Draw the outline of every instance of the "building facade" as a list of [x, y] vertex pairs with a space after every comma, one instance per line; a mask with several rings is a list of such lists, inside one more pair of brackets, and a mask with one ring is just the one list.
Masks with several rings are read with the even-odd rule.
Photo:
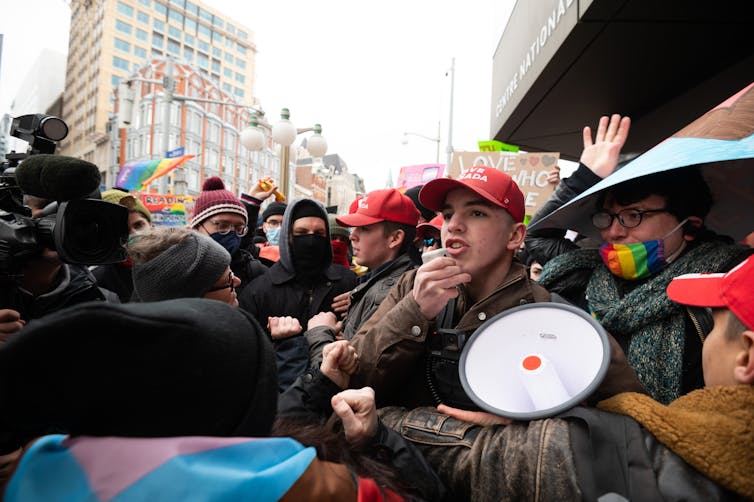
[[[127, 107], [119, 95], [114, 108], [112, 143], [114, 160], [107, 176], [112, 180], [117, 174], [118, 168], [127, 162], [161, 157], [163, 151], [183, 148], [185, 153], [197, 156], [182, 165], [189, 195], [196, 195], [201, 189], [202, 180], [214, 176], [220, 176], [228, 189], [236, 193], [248, 192], [258, 178], [268, 176], [279, 179], [279, 159], [273, 154], [269, 134], [267, 148], [259, 153], [246, 150], [240, 142], [240, 134], [249, 122], [253, 111], [219, 88], [216, 82], [194, 66], [178, 63], [171, 64], [175, 83], [172, 102], [168, 105], [164, 98], [164, 87], [154, 82], [163, 82], [168, 62], [164, 59], [155, 59], [139, 69], [132, 77], [128, 88], [121, 86], [116, 94], [129, 90], [130, 98]], [[170, 107], [167, 130], [164, 123], [166, 106]], [[158, 179], [150, 189], [158, 190]], [[118, 121], [125, 127], [116, 127]], [[164, 141], [168, 129], [168, 142]]]
[[[248, 105], [254, 104], [253, 91], [256, 48], [249, 28], [238, 25], [236, 21], [195, 0], [102, 0], [97, 2], [83, 1], [72, 2], [69, 47], [66, 72], [63, 117], [70, 129], [69, 137], [61, 143], [60, 153], [86, 159], [102, 167], [111, 165], [115, 147], [112, 142], [113, 134], [114, 89], [140, 69], [149, 67], [152, 75], [158, 74], [152, 62], [170, 57], [190, 73], [194, 82], [202, 79], [202, 84], [189, 85], [188, 89], [208, 88], [215, 95], [221, 92], [225, 99]], [[152, 142], [149, 151], [154, 156], [164, 155]], [[211, 128], [208, 134], [214, 134], [215, 129]], [[176, 106], [175, 117], [180, 113]]]

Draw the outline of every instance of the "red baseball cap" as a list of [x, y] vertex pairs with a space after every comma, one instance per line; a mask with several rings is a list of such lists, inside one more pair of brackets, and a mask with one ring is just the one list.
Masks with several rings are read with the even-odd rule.
[[419, 200], [424, 206], [435, 211], [442, 210], [447, 192], [457, 188], [468, 188], [492, 203], [507, 210], [516, 222], [522, 222], [525, 214], [524, 197], [516, 182], [507, 174], [494, 168], [483, 166], [473, 166], [463, 172], [459, 179], [440, 178], [432, 180], [425, 184], [419, 194]]
[[443, 221], [443, 215], [437, 215], [428, 222], [417, 225], [416, 230], [416, 235], [419, 239], [423, 239], [426, 236], [426, 232], [431, 229], [435, 229], [440, 232], [442, 227]]
[[727, 273], [693, 274], [682, 275], [673, 279], [667, 287], [667, 294], [670, 299], [680, 304], [704, 307], [725, 307], [729, 309], [750, 329], [754, 329], [754, 256], [750, 256]]
[[365, 226], [383, 221], [389, 221], [414, 226], [418, 224], [419, 213], [411, 199], [396, 189], [384, 189], [370, 192], [358, 200], [358, 205], [354, 212], [335, 218], [339, 225], [351, 227]]

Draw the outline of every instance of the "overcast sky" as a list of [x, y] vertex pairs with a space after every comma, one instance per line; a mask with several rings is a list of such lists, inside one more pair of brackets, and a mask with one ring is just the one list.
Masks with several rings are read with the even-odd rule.
[[[390, 171], [394, 181], [401, 166], [435, 162], [436, 143], [412, 135], [407, 146], [401, 143], [404, 130], [436, 138], [440, 123], [440, 162], [445, 163], [448, 132], [451, 77], [445, 75], [455, 56], [455, 66], [452, 144], [456, 150], [477, 151], [477, 140], [489, 139], [492, 56], [515, 0], [468, 0], [461, 2], [446, 0], [388, 0], [384, 2], [259, 0], [205, 0], [209, 5], [252, 29], [258, 50], [255, 92], [271, 123], [278, 119], [280, 107], [290, 107], [292, 122], [298, 127], [308, 127], [321, 122], [329, 153], [338, 153], [352, 170], [365, 178], [367, 191], [383, 187]], [[0, 21], [0, 33], [5, 34], [0, 75], [0, 114], [7, 111], [29, 67], [43, 47], [66, 51], [69, 9], [63, 0], [28, 0], [21, 2], [0, 1], [4, 6]]]

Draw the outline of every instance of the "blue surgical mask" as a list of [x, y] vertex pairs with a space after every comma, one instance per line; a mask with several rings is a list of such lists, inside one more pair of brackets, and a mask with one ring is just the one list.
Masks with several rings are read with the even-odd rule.
[[217, 232], [211, 234], [210, 237], [216, 242], [226, 249], [231, 256], [240, 248], [241, 242], [241, 237], [235, 232], [231, 231], [224, 234]]
[[275, 245], [275, 246], [279, 245], [279, 239], [280, 227], [274, 228], [269, 228], [265, 233], [267, 240], [270, 245]]

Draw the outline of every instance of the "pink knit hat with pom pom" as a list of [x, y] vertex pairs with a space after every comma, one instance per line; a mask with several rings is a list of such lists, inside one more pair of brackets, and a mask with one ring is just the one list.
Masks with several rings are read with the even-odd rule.
[[196, 200], [194, 207], [193, 216], [189, 223], [190, 228], [195, 228], [211, 216], [222, 213], [235, 213], [244, 217], [245, 224], [249, 222], [247, 212], [242, 202], [229, 191], [225, 189], [224, 184], [221, 178], [215, 176], [205, 180], [202, 187], [202, 191]]

